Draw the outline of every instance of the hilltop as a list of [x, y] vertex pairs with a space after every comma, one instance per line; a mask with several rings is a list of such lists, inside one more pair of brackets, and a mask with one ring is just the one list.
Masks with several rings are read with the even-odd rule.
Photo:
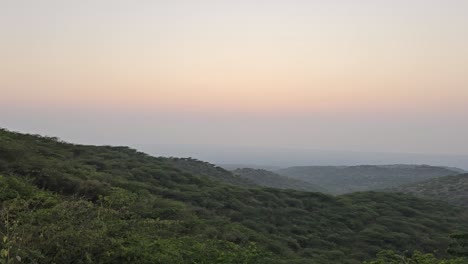
[[282, 189], [290, 189], [303, 191], [320, 192], [326, 192], [324, 189], [305, 181], [299, 180], [293, 178], [282, 176], [273, 172], [261, 169], [243, 168], [231, 171], [235, 174], [256, 184], [261, 186]]
[[461, 206], [468, 207], [468, 174], [460, 174], [462, 175], [447, 176], [433, 179], [426, 181], [408, 185], [402, 186], [396, 188], [390, 189], [390, 191], [397, 192], [401, 192], [414, 195], [420, 197], [424, 198], [442, 200], [455, 205]]
[[191, 174], [209, 178], [209, 179], [227, 184], [229, 184], [244, 187], [259, 187], [260, 184], [235, 174], [219, 166], [206, 162], [191, 158], [167, 158], [159, 157], [166, 162], [184, 171], [190, 172]]
[[425, 165], [362, 165], [360, 166], [300, 166], [283, 169], [276, 171], [278, 174], [305, 181], [321, 187], [329, 191], [334, 194], [340, 194], [361, 191], [368, 191], [385, 189], [426, 180], [433, 178], [451, 175], [459, 174], [459, 170], [450, 168], [440, 167]]

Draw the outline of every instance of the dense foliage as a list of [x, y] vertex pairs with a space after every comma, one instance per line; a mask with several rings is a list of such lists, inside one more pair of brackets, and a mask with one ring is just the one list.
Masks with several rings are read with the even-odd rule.
[[2, 220], [0, 228], [3, 238], [0, 243], [0, 259], [5, 263], [50, 263], [357, 263], [371, 259], [381, 250], [437, 252], [442, 257], [451, 241], [449, 234], [468, 231], [468, 217], [465, 211], [436, 201], [424, 200], [403, 194], [368, 192], [335, 197], [318, 193], [268, 188], [247, 188], [212, 180], [215, 175], [207, 176], [191, 173], [185, 168], [176, 168], [177, 164], [165, 158], [155, 158], [126, 147], [70, 145], [53, 138], [21, 134], [0, 130], [0, 216]]
[[460, 170], [455, 168], [438, 167], [425, 165], [362, 165], [358, 166], [302, 166], [294, 167], [278, 170], [278, 174], [310, 182], [327, 190], [334, 194], [341, 194], [359, 191], [366, 191], [379, 190], [422, 181], [438, 177], [459, 174]]
[[[219, 239], [196, 235], [193, 231], [194, 226], [189, 225], [196, 219], [190, 219], [184, 223], [179, 220], [177, 214], [183, 214], [184, 205], [163, 199], [159, 199], [143, 194], [137, 195], [120, 188], [111, 188], [108, 194], [93, 202], [73, 197], [68, 197], [41, 190], [24, 180], [14, 177], [0, 177], [0, 185], [2, 205], [0, 213], [2, 241], [0, 245], [2, 252], [0, 258], [6, 263], [15, 263], [20, 261], [24, 263], [235, 263], [257, 263], [262, 255], [253, 244], [246, 243], [241, 245]], [[157, 216], [173, 214], [173, 216], [162, 219]], [[184, 217], [194, 218], [188, 214]]]
[[412, 254], [408, 255], [404, 254], [399, 254], [390, 250], [386, 250], [388, 251], [383, 251], [378, 253], [376, 259], [371, 261], [365, 262], [365, 264], [468, 264], [468, 259], [463, 257], [458, 257], [447, 259], [443, 259], [437, 258], [434, 254], [428, 253], [425, 254], [418, 251], [416, 251]]
[[173, 157], [165, 159], [166, 162], [172, 165], [177, 168], [192, 173], [190, 174], [206, 177], [212, 180], [219, 181], [228, 184], [245, 187], [254, 187], [259, 184], [238, 175], [236, 175], [225, 169], [207, 162], [200, 161], [192, 158], [175, 158]]
[[270, 171], [265, 170], [261, 169], [241, 168], [233, 171], [234, 174], [246, 179], [256, 184], [261, 186], [274, 188], [285, 189], [289, 189], [306, 191], [319, 192], [323, 192], [325, 191], [321, 188], [308, 182], [303, 181], [279, 175]]
[[401, 192], [415, 195], [419, 197], [441, 200], [445, 201], [452, 204], [465, 207], [468, 207], [468, 174], [461, 174], [463, 175], [448, 176], [436, 178], [430, 180], [403, 186], [398, 187], [388, 190], [395, 192]]

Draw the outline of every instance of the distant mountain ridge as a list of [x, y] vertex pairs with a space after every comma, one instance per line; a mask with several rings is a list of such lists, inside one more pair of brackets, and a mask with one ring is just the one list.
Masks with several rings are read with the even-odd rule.
[[468, 171], [465, 170], [460, 168], [454, 167], [445, 167], [443, 168], [448, 168], [446, 169], [452, 170], [459, 173], [463, 174], [468, 173]]
[[305, 191], [318, 192], [326, 192], [324, 189], [305, 181], [295, 179], [288, 177], [282, 176], [273, 172], [261, 169], [243, 168], [242, 169], [238, 169], [231, 171], [236, 175], [262, 186], [281, 189], [289, 189]]
[[440, 200], [448, 202], [448, 203], [460, 206], [468, 207], [468, 173], [459, 175], [448, 176], [431, 179], [426, 181], [402, 186], [395, 188], [389, 189], [389, 191], [396, 192], [400, 192], [414, 195], [418, 197], [425, 198]]
[[425, 165], [411, 165], [395, 164], [393, 165], [371, 165], [349, 166], [300, 166], [283, 169], [276, 171], [278, 174], [305, 181], [314, 184], [327, 190], [334, 194], [340, 194], [361, 191], [381, 190], [382, 189], [395, 187], [406, 184], [414, 183], [434, 178], [458, 174], [464, 170], [459, 169], [440, 167]]
[[218, 166], [230, 171], [232, 171], [238, 169], [249, 168], [254, 169], [258, 169], [270, 171], [274, 171], [282, 169], [283, 167], [271, 165], [267, 165], [251, 164], [217, 164]]

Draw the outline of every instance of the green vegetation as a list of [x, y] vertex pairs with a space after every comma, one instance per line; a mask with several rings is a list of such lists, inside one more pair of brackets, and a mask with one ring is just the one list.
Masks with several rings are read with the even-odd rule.
[[468, 231], [468, 216], [466, 211], [437, 201], [425, 200], [403, 194], [368, 192], [334, 197], [326, 194], [269, 188], [245, 187], [222, 183], [227, 180], [212, 180], [221, 175], [211, 174], [212, 164], [203, 169], [203, 162], [196, 162], [198, 173], [192, 167], [178, 168], [177, 161], [165, 158], [156, 158], [126, 147], [70, 145], [53, 138], [21, 134], [0, 130], [0, 214], [1, 222], [0, 263], [43, 263], [348, 263], [353, 264], [372, 259], [380, 250], [436, 252], [437, 257], [447, 257], [446, 248], [452, 243], [449, 234]]
[[221, 167], [227, 170], [232, 171], [239, 169], [245, 168], [258, 169], [270, 171], [272, 172], [278, 170], [282, 168], [282, 167], [270, 165], [266, 165], [248, 164], [217, 164]]
[[341, 194], [359, 191], [366, 191], [379, 190], [422, 181], [438, 177], [459, 174], [459, 170], [453, 168], [437, 167], [425, 165], [384, 165], [380, 166], [372, 165], [362, 165], [360, 166], [302, 166], [286, 168], [276, 171], [281, 175], [309, 182], [325, 189], [329, 191], [333, 194]]
[[430, 180], [408, 185], [401, 186], [396, 188], [389, 189], [389, 191], [396, 192], [401, 192], [414, 195], [419, 197], [431, 199], [435, 199], [445, 201], [451, 204], [466, 207], [468, 207], [468, 174], [461, 174], [463, 175], [448, 176], [436, 178]]
[[468, 259], [461, 257], [454, 258], [450, 259], [440, 259], [433, 255], [435, 254], [427, 253], [426, 254], [416, 251], [412, 255], [399, 254], [390, 250], [386, 250], [388, 251], [383, 251], [378, 253], [376, 259], [365, 263], [366, 264], [464, 264], [468, 263]]
[[194, 175], [205, 177], [215, 181], [219, 181], [223, 183], [228, 184], [244, 187], [258, 187], [256, 183], [238, 175], [234, 175], [234, 174], [218, 166], [191, 158], [169, 158], [164, 160], [170, 164], [177, 168], [188, 172]]
[[267, 170], [259, 169], [243, 168], [241, 169], [237, 169], [233, 171], [234, 174], [246, 179], [256, 184], [261, 186], [282, 189], [288, 189], [305, 191], [318, 192], [325, 192], [325, 190], [319, 187], [307, 182], [283, 176], [277, 174]]
[[[184, 214], [182, 204], [163, 199], [159, 199], [143, 194], [137, 195], [120, 188], [110, 188], [109, 193], [93, 202], [75, 197], [68, 197], [41, 190], [24, 180], [14, 177], [0, 177], [0, 184], [2, 205], [0, 216], [3, 224], [0, 229], [2, 235], [0, 263], [20, 263], [55, 263], [233, 263], [238, 260], [242, 263], [257, 263], [258, 258], [262, 256], [254, 244], [247, 243], [240, 245], [224, 240], [195, 235], [189, 223], [193, 223], [194, 219], [182, 223], [176, 214]], [[165, 216], [162, 220], [156, 215]]]

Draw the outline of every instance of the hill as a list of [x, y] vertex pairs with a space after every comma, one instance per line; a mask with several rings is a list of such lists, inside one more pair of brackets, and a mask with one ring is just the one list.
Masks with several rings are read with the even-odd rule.
[[283, 167], [269, 165], [265, 165], [249, 164], [217, 164], [221, 167], [227, 170], [232, 171], [238, 169], [249, 168], [254, 169], [258, 169], [270, 171], [275, 171], [280, 169]]
[[442, 200], [455, 205], [461, 206], [468, 207], [468, 174], [463, 174], [461, 175], [447, 176], [433, 179], [426, 181], [408, 185], [402, 186], [396, 188], [390, 189], [390, 191], [397, 192], [401, 192], [414, 195], [420, 197], [432, 199]]
[[460, 168], [454, 167], [443, 167], [453, 171], [458, 173], [461, 174], [468, 173], [466, 170]]
[[379, 190], [417, 182], [444, 176], [458, 174], [454, 169], [424, 165], [363, 165], [359, 166], [304, 166], [292, 167], [276, 171], [278, 174], [309, 182], [330, 191], [332, 194], [340, 194], [361, 191]]
[[318, 192], [325, 192], [325, 190], [319, 187], [307, 182], [283, 176], [277, 174], [273, 172], [261, 169], [241, 168], [243, 169], [237, 169], [233, 171], [234, 174], [246, 179], [256, 184], [261, 186], [282, 189], [289, 189], [305, 191]]
[[443, 255], [450, 242], [449, 234], [468, 231], [468, 216], [466, 211], [437, 201], [426, 200], [403, 194], [367, 192], [334, 197], [325, 194], [268, 188], [250, 188], [227, 184], [177, 168], [167, 158], [156, 158], [126, 147], [90, 146], [65, 143], [55, 138], [23, 134], [0, 130], [0, 231], [3, 235], [0, 245], [2, 262], [11, 263], [20, 259], [22, 263], [341, 263], [356, 264], [372, 258], [381, 249], [400, 251], [408, 250], [435, 251]]
[[230, 184], [238, 186], [247, 187], [258, 187], [256, 183], [250, 180], [245, 177], [241, 177], [221, 167], [211, 164], [207, 162], [200, 161], [192, 158], [165, 158], [161, 157], [161, 159], [177, 168], [195, 175], [206, 177], [212, 180], [219, 181], [223, 183]]

